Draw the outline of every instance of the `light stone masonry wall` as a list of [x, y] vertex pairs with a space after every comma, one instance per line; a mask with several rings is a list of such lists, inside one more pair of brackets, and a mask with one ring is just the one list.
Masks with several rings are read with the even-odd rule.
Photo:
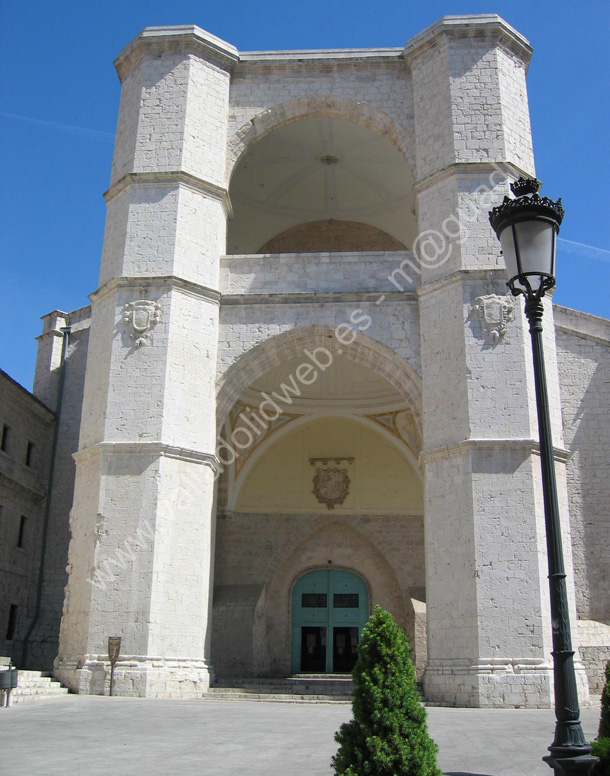
[[194, 283], [213, 288], [217, 281], [217, 259], [224, 251], [224, 231], [216, 232], [214, 226], [220, 219], [224, 220], [224, 206], [221, 198], [195, 189], [193, 184], [173, 182], [162, 185], [158, 182], [147, 181], [136, 189], [132, 184], [116, 187], [107, 193], [109, 220], [104, 239], [104, 253], [109, 259], [102, 266], [100, 274], [100, 287], [116, 276], [133, 277], [152, 277], [177, 276]]
[[608, 541], [610, 522], [607, 508], [610, 495], [607, 474], [607, 462], [610, 443], [610, 429], [607, 424], [610, 390], [610, 327], [608, 321], [561, 307], [556, 307], [557, 341], [565, 442], [570, 454], [567, 470], [576, 582], [577, 607], [580, 619], [610, 621], [610, 590], [608, 586], [608, 569], [610, 565], [610, 549]]
[[[421, 516], [383, 515], [342, 516], [244, 513], [236, 512], [219, 517], [217, 528], [217, 548], [215, 564], [215, 592], [212, 646], [213, 663], [220, 677], [232, 677], [252, 675], [262, 672], [268, 675], [288, 674], [290, 648], [288, 612], [293, 581], [304, 572], [317, 565], [350, 568], [363, 576], [369, 585], [371, 610], [378, 603], [390, 609], [401, 625], [407, 629], [411, 644], [415, 646], [415, 620], [411, 596], [424, 587], [423, 520]], [[276, 638], [260, 638], [260, 630], [276, 632]], [[249, 612], [246, 623], [240, 618], [244, 609]], [[417, 656], [418, 665], [426, 659], [420, 652]], [[291, 577], [287, 585], [283, 579], [286, 573]], [[216, 618], [217, 609], [222, 613]]]
[[234, 304], [222, 304], [220, 316], [218, 370], [220, 378], [244, 354], [257, 345], [276, 335], [309, 326], [314, 320], [316, 325], [328, 327], [331, 336], [336, 327], [350, 322], [350, 315], [357, 309], [370, 317], [371, 322], [366, 331], [366, 336], [388, 347], [417, 371], [419, 367], [419, 336], [417, 308], [414, 300], [396, 301], [392, 298], [378, 306], [374, 303], [378, 295], [368, 299], [357, 292], [351, 301], [332, 300], [330, 304], [307, 299], [298, 302], [293, 295], [283, 299], [252, 299], [253, 303], [247, 304], [248, 297], [238, 298]]
[[[236, 295], [305, 294], [321, 293], [380, 292], [374, 299], [375, 304], [384, 291], [396, 295], [396, 290], [413, 291], [418, 286], [417, 261], [411, 252], [403, 251], [379, 252], [362, 251], [333, 253], [325, 252], [313, 253], [305, 252], [268, 255], [222, 256], [220, 271], [220, 288], [226, 303], [226, 297]], [[386, 298], [382, 298], [375, 314], [382, 317], [386, 303]]]

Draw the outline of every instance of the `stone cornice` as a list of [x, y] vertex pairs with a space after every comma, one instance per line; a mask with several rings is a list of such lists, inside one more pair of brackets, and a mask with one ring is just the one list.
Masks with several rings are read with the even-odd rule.
[[121, 81], [123, 81], [131, 66], [143, 50], [152, 48], [166, 50], [173, 48], [180, 48], [184, 50], [190, 50], [201, 58], [219, 62], [229, 69], [239, 62], [239, 53], [235, 47], [230, 44], [195, 25], [181, 25], [177, 26], [165, 26], [147, 27], [143, 30], [129, 43], [123, 48], [115, 59], [114, 64]]
[[219, 464], [217, 457], [213, 454], [169, 444], [159, 441], [107, 441], [98, 443], [73, 453], [74, 460], [78, 463], [106, 455], [137, 455], [173, 458], [184, 461], [205, 465], [216, 470]]
[[[430, 460], [439, 458], [444, 459], [486, 450], [510, 451], [540, 454], [540, 446], [538, 441], [533, 438], [471, 438], [450, 445], [446, 445], [422, 451], [419, 457], [420, 465], [424, 465]], [[566, 448], [554, 447], [554, 460], [565, 464], [570, 458], [570, 453]]]
[[403, 49], [395, 47], [379, 47], [377, 48], [319, 49], [295, 50], [269, 50], [240, 52], [240, 63], [249, 65], [264, 64], [314, 64], [320, 62], [349, 62], [366, 60], [371, 61], [392, 61], [403, 60]]
[[233, 211], [229, 196], [226, 188], [182, 170], [169, 170], [165, 171], [143, 172], [134, 172], [126, 174], [114, 183], [110, 187], [103, 195], [107, 203], [127, 188], [135, 187], [142, 188], [151, 188], [183, 185], [200, 193], [206, 194], [222, 202], [227, 218], [233, 218]]
[[574, 310], [558, 305], [553, 305], [554, 315], [555, 329], [566, 333], [595, 341], [607, 346], [610, 342], [610, 320], [584, 312]]
[[285, 292], [265, 294], [256, 293], [250, 294], [223, 294], [220, 301], [221, 305], [269, 304], [305, 304], [328, 303], [371, 302], [381, 305], [384, 303], [393, 301], [417, 303], [416, 293], [412, 291], [378, 291], [374, 292], [368, 291], [361, 291], [339, 292], [325, 291], [323, 292]]
[[173, 275], [166, 276], [154, 276], [116, 277], [111, 279], [89, 295], [92, 302], [98, 302], [117, 289], [130, 289], [144, 287], [167, 287], [176, 288], [218, 305], [220, 298], [220, 292], [216, 290]]
[[527, 65], [531, 59], [532, 48], [528, 40], [496, 14], [470, 14], [466, 15], [450, 15], [444, 16], [408, 41], [403, 52], [406, 61], [410, 63], [417, 57], [434, 47], [441, 37], [480, 39], [487, 37], [497, 37]]
[[455, 271], [447, 275], [424, 284], [415, 291], [419, 300], [436, 293], [440, 290], [446, 287], [463, 283], [463, 282], [474, 283], [481, 281], [489, 281], [494, 280], [498, 282], [500, 286], [506, 286], [506, 272], [504, 268], [489, 268], [485, 269], [463, 269]]
[[464, 176], [481, 177], [487, 174], [501, 174], [512, 180], [521, 177], [535, 177], [534, 172], [525, 170], [509, 161], [500, 160], [493, 162], [489, 161], [473, 162], [454, 162], [423, 178], [415, 184], [415, 189], [418, 193], [434, 186], [449, 178], [460, 175]]

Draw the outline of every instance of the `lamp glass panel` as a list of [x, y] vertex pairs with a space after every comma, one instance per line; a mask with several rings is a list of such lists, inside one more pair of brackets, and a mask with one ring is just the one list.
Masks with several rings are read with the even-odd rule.
[[[554, 275], [554, 242], [553, 238], [554, 228], [553, 224], [547, 221], [537, 220], [535, 221], [523, 221], [515, 224], [517, 244], [522, 272], [544, 273], [550, 275]], [[529, 281], [533, 290], [538, 290], [542, 277], [530, 276]]]
[[512, 227], [510, 225], [503, 229], [499, 236], [503, 255], [505, 260], [508, 278], [510, 279], [519, 274], [519, 269], [517, 263]]
[[[555, 228], [552, 223], [542, 220], [518, 221], [512, 226], [505, 227], [500, 236], [500, 240], [507, 267], [508, 278], [524, 273], [542, 273], [553, 275], [555, 262], [553, 233]], [[537, 291], [541, 283], [541, 278], [534, 275], [528, 277], [528, 281], [533, 291]], [[516, 282], [515, 286], [523, 288], [522, 283]], [[516, 247], [514, 240], [516, 234]]]

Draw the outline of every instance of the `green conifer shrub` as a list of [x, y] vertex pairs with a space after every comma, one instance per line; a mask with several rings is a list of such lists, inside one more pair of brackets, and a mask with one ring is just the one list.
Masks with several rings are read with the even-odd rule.
[[592, 754], [600, 758], [600, 762], [594, 767], [593, 772], [596, 776], [610, 776], [610, 662], [607, 662], [605, 670], [605, 684], [601, 699], [601, 712], [600, 721], [597, 739], [592, 744]]
[[342, 725], [335, 738], [340, 747], [337, 753], [332, 759], [332, 767], [336, 774], [343, 776], [443, 776], [435, 763], [438, 747], [428, 735], [425, 710], [422, 706], [416, 684], [415, 672], [410, 658], [408, 641], [403, 631], [395, 623], [390, 613], [377, 606], [363, 630], [358, 650], [358, 660], [353, 671], [353, 720]]

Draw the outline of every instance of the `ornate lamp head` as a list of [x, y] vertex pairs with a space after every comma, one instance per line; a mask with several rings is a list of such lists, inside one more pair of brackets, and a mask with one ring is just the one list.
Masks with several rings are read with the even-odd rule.
[[529, 298], [539, 298], [555, 285], [555, 261], [556, 239], [564, 214], [561, 199], [554, 201], [538, 195], [542, 183], [534, 178], [521, 178], [511, 184], [511, 189], [516, 198], [505, 197], [502, 204], [492, 209], [489, 214], [490, 222], [501, 244], [506, 263], [509, 278], [508, 285], [515, 296], [522, 293]]

